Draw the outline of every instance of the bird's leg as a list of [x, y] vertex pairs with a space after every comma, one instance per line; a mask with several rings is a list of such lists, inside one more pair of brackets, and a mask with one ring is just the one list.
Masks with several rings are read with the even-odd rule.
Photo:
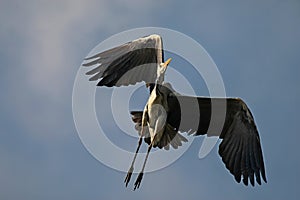
[[139, 188], [141, 181], [143, 177], [144, 170], [149, 154], [150, 151], [153, 145], [153, 143], [151, 142], [148, 148], [148, 149], [145, 160], [143, 164], [142, 170], [141, 171], [138, 176], [134, 185], [134, 190], [136, 190], [136, 188]]
[[[138, 152], [140, 148], [142, 141], [142, 133], [141, 133], [138, 143], [138, 144], [133, 160], [131, 164], [131, 166], [128, 171], [127, 175], [124, 181], [124, 183], [126, 184], [126, 188], [130, 180], [134, 169], [134, 165], [137, 155]], [[143, 131], [143, 128], [142, 129]]]
[[134, 163], [136, 159], [137, 154], [139, 150], [140, 146], [142, 142], [142, 138], [144, 135], [144, 129], [147, 125], [148, 119], [148, 107], [147, 103], [146, 105], [143, 112], [141, 126], [141, 130], [138, 146], [133, 160], [130, 168], [124, 182], [126, 183], [126, 188], [129, 182], [134, 169], [134, 167], [133, 169]]

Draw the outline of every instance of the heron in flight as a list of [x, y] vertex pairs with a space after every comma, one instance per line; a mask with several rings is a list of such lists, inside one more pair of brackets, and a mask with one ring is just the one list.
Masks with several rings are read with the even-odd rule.
[[[238, 98], [220, 98], [198, 97], [181, 95], [174, 90], [170, 84], [164, 82], [164, 78], [166, 70], [171, 60], [164, 61], [164, 55], [162, 39], [159, 35], [154, 34], [152, 35], [140, 38], [127, 43], [86, 58], [83, 66], [89, 67], [93, 66], [94, 68], [85, 74], [92, 75], [89, 80], [92, 81], [100, 80], [97, 85], [110, 87], [117, 86], [126, 86], [135, 84], [144, 81], [149, 88], [150, 94], [148, 101], [143, 111], [131, 111], [132, 119], [139, 134], [138, 145], [132, 162], [124, 181], [127, 187], [132, 175], [134, 168], [134, 164], [143, 139], [149, 145], [145, 159], [141, 170], [134, 184], [134, 190], [140, 186], [143, 176], [146, 163], [151, 149], [156, 147], [168, 150], [171, 146], [176, 149], [188, 140], [181, 133], [185, 132], [189, 135], [196, 135], [218, 136], [222, 141], [219, 146], [219, 153], [226, 167], [239, 183], [243, 177], [243, 183], [248, 186], [248, 179], [253, 187], [256, 181], [260, 186], [261, 178], [267, 183], [262, 151], [258, 131], [253, 116], [244, 101]], [[212, 120], [213, 111], [212, 106], [217, 110], [225, 105], [225, 114], [223, 120], [219, 118]], [[212, 124], [222, 126], [220, 133], [210, 132], [209, 128]]]

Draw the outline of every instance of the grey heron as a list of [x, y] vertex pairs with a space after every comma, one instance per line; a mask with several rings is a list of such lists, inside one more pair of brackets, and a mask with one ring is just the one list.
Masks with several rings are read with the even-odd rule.
[[[87, 67], [94, 66], [94, 68], [85, 74], [92, 75], [90, 81], [100, 80], [97, 85], [110, 87], [117, 86], [126, 86], [135, 84], [144, 81], [150, 89], [150, 96], [146, 105], [143, 111], [131, 111], [132, 119], [139, 134], [138, 145], [132, 162], [124, 181], [127, 187], [132, 175], [134, 168], [134, 164], [143, 139], [149, 145], [142, 169], [137, 178], [134, 185], [134, 190], [140, 186], [148, 156], [151, 149], [156, 147], [168, 150], [171, 146], [176, 149], [188, 140], [181, 133], [185, 132], [191, 135], [199, 135], [218, 136], [222, 141], [219, 146], [219, 153], [226, 167], [239, 183], [243, 177], [243, 183], [248, 186], [248, 179], [253, 187], [256, 181], [260, 186], [261, 178], [267, 182], [260, 139], [255, 122], [250, 110], [244, 101], [238, 98], [220, 98], [198, 97], [187, 96], [178, 94], [168, 83], [164, 83], [165, 72], [171, 60], [164, 61], [164, 53], [162, 40], [161, 36], [155, 34], [149, 36], [143, 37], [94, 55], [85, 59], [87, 61], [82, 65]], [[225, 102], [226, 112], [220, 133], [209, 133], [209, 126], [211, 122], [212, 108], [212, 102], [216, 102], [216, 106], [221, 105], [219, 102]]]

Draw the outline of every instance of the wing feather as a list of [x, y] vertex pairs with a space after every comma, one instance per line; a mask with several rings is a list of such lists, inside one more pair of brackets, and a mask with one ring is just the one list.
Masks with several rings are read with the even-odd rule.
[[106, 86], [110, 87], [115, 86], [132, 85], [143, 81], [147, 83], [154, 83], [156, 79], [156, 73], [158, 65], [164, 62], [163, 53], [162, 38], [158, 35], [151, 35], [146, 37], [140, 38], [114, 48], [105, 51], [92, 56], [85, 59], [87, 61], [82, 65], [86, 67], [91, 67], [96, 65], [96, 67], [86, 73], [88, 75], [93, 75], [90, 79], [91, 81], [100, 80], [97, 85], [100, 86]]
[[235, 179], [239, 184], [241, 180], [241, 170], [240, 166], [242, 154], [243, 146], [243, 140], [240, 140], [239, 148], [237, 152], [237, 157], [236, 155], [234, 166], [234, 173]]
[[[195, 135], [205, 135], [203, 134], [218, 136], [222, 141], [219, 146], [219, 153], [226, 167], [234, 176], [236, 181], [240, 182], [242, 177], [244, 185], [248, 185], [248, 179], [253, 186], [256, 179], [257, 184], [261, 184], [261, 176], [265, 182], [267, 182], [266, 178], [262, 151], [258, 132], [252, 115], [248, 107], [241, 99], [235, 98], [218, 98], [194, 97], [170, 94], [168, 97], [169, 112], [173, 114], [169, 119], [169, 123], [181, 132], [189, 132]], [[211, 121], [212, 111], [212, 101], [215, 102], [214, 106], [221, 106], [225, 100], [226, 111], [224, 124], [219, 124], [222, 120], [218, 119], [215, 121]], [[219, 125], [223, 127], [221, 133], [208, 133], [210, 124], [214, 126]], [[200, 122], [195, 122], [196, 118]]]

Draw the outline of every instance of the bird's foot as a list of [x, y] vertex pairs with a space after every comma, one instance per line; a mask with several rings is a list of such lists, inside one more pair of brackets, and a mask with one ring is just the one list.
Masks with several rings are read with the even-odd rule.
[[139, 187], [141, 183], [141, 181], [143, 177], [143, 172], [139, 173], [139, 174], [134, 185], [134, 189], [135, 191], [138, 187], [139, 189]]
[[131, 166], [124, 181], [124, 182], [127, 188], [127, 186], [130, 180], [134, 169], [133, 166]]

